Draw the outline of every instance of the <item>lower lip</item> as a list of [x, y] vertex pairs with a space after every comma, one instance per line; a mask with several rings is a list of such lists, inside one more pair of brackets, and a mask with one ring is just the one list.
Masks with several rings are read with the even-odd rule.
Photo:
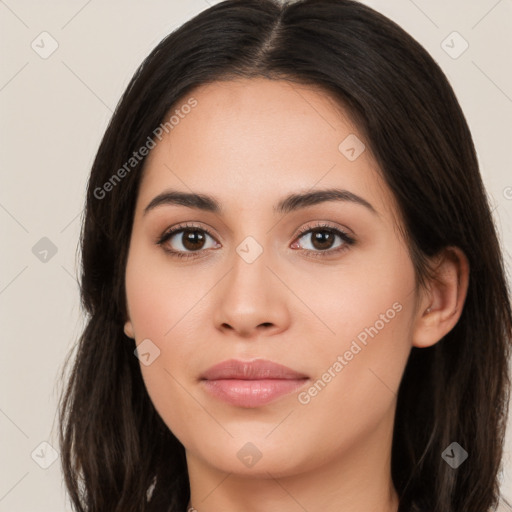
[[204, 380], [202, 381], [207, 391], [214, 396], [226, 402], [239, 407], [253, 408], [267, 404], [286, 394], [292, 393], [302, 387], [308, 379], [272, 379], [250, 380], [228, 379], [221, 379], [217, 380]]

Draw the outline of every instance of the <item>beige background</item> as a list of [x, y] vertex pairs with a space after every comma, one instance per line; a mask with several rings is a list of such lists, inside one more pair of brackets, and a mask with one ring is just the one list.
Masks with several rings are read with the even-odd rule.
[[[183, 1], [174, 0], [128, 1], [70, 0], [66, 1], [0, 0], [1, 67], [0, 72], [0, 109], [2, 186], [0, 190], [0, 219], [4, 244], [1, 254], [0, 293], [2, 340], [0, 363], [0, 428], [1, 436], [0, 511], [19, 512], [69, 511], [58, 461], [52, 462], [52, 447], [40, 443], [47, 442], [57, 450], [55, 411], [61, 387], [58, 377], [64, 358], [82, 329], [76, 273], [76, 253], [86, 181], [98, 145], [117, 101], [140, 62], [167, 33], [210, 5], [205, 0]], [[472, 130], [486, 186], [492, 200], [496, 222], [503, 242], [508, 271], [512, 241], [512, 65], [512, 0], [366, 0], [367, 4], [395, 20], [424, 46], [445, 71], [454, 88]], [[440, 44], [456, 30], [470, 46], [457, 58], [452, 58]], [[509, 433], [502, 485], [503, 494], [512, 498], [512, 439]], [[56, 253], [49, 251], [44, 262], [33, 254], [46, 245], [55, 245]], [[463, 39], [450, 37], [452, 52], [462, 49]], [[59, 44], [55, 52], [43, 60], [40, 53], [51, 50], [53, 44]], [[50, 464], [46, 470], [39, 465]]]

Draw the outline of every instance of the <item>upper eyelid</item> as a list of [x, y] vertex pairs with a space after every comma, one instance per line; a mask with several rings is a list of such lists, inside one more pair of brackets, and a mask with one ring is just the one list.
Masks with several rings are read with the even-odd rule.
[[296, 236], [300, 236], [309, 232], [316, 229], [324, 229], [329, 230], [329, 229], [337, 231], [351, 236], [352, 230], [342, 227], [333, 225], [326, 221], [311, 221], [319, 224], [309, 225], [307, 224], [296, 231]]

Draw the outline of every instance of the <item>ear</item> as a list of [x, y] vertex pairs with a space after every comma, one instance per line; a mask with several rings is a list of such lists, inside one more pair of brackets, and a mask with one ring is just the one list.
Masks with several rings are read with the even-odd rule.
[[128, 338], [136, 339], [135, 338], [132, 324], [130, 320], [127, 320], [125, 324], [124, 325], [124, 332]]
[[460, 318], [466, 297], [469, 279], [469, 263], [463, 251], [457, 247], [450, 246], [441, 251], [436, 257], [433, 267], [434, 271], [434, 277], [428, 284], [428, 291], [424, 291], [419, 302], [419, 308], [415, 317], [412, 344], [416, 347], [423, 348], [431, 346], [441, 340], [456, 324]]

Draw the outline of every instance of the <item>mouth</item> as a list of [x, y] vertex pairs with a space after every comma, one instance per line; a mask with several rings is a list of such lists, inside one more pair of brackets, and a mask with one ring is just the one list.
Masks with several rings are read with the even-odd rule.
[[307, 375], [295, 371], [285, 366], [266, 360], [243, 361], [231, 359], [223, 362], [210, 368], [200, 376], [200, 381], [204, 389], [211, 395], [234, 406], [249, 408], [259, 407], [276, 400], [282, 396], [293, 392], [304, 386], [310, 380]]

